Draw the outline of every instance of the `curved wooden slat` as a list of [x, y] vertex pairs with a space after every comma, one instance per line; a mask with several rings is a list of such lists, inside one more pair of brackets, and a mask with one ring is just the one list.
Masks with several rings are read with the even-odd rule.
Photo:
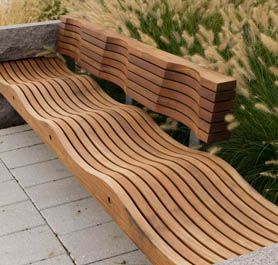
[[122, 88], [129, 96], [152, 110], [169, 116], [185, 124], [195, 132], [198, 138], [206, 142], [212, 142], [225, 139], [230, 135], [223, 117], [232, 110], [235, 85], [235, 80], [197, 66], [181, 58], [164, 52], [139, 42], [99, 28], [80, 20], [65, 16], [62, 20], [60, 27], [60, 34], [58, 46], [58, 50], [63, 54], [70, 56], [76, 60], [80, 66], [88, 70], [96, 76], [113, 82]]
[[[183, 264], [212, 264], [278, 242], [278, 211], [276, 207], [257, 194], [227, 163], [212, 155], [186, 148], [169, 137], [140, 109], [118, 103], [106, 95], [96, 83], [88, 77], [73, 74], [56, 58], [43, 59], [34, 59], [10, 62], [0, 64], [0, 91], [16, 109], [41, 136], [80, 180], [92, 195], [96, 197], [122, 228], [155, 265]], [[195, 100], [193, 92], [187, 100]]]

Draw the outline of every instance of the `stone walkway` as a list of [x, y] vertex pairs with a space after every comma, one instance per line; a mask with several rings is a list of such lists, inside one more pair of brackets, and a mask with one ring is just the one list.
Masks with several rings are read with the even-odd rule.
[[23, 265], [27, 264], [38, 265], [85, 265], [89, 264], [100, 265], [126, 264], [139, 265], [146, 265], [150, 264], [144, 256], [124, 234], [99, 205], [79, 184], [77, 180], [71, 175], [48, 148], [40, 140], [28, 126], [24, 125], [0, 131], [0, 265]]

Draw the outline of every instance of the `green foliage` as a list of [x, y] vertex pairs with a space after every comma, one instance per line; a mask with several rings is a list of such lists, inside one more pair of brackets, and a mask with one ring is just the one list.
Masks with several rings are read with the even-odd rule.
[[[269, 69], [269, 67], [278, 67], [278, 55], [273, 54], [265, 47], [261, 41], [256, 42], [255, 46], [250, 40], [247, 35], [245, 41], [250, 48], [248, 54], [248, 58], [254, 77], [249, 83], [251, 97], [247, 98], [242, 96], [237, 96], [236, 103], [235, 116], [241, 125], [234, 130], [231, 139], [221, 144], [223, 149], [219, 155], [225, 159], [241, 173], [249, 183], [268, 199], [278, 205], [278, 114], [277, 110], [278, 96], [278, 88], [275, 84], [275, 75]], [[257, 103], [262, 104], [263, 108], [258, 108], [254, 107]]]
[[68, 11], [67, 10], [62, 4], [61, 0], [50, 0], [46, 2], [48, 3], [43, 4], [43, 8], [41, 8], [41, 11], [39, 17], [38, 16], [39, 21], [52, 20], [58, 20], [61, 15], [65, 15]]

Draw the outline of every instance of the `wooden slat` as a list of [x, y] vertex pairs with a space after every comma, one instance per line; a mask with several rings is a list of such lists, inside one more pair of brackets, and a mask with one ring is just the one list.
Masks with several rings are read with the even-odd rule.
[[[189, 149], [175, 141], [161, 130], [146, 113], [138, 108], [117, 103], [102, 91], [100, 87], [87, 76], [73, 74], [58, 59], [48, 58], [38, 58], [0, 63], [0, 91], [74, 174], [94, 197], [95, 196], [120, 226], [149, 258], [153, 264], [162, 265], [213, 264], [278, 242], [278, 209], [252, 189], [232, 167], [219, 158], [205, 153]], [[135, 81], [140, 84], [140, 78], [124, 81], [125, 75], [119, 67], [106, 69], [98, 61], [100, 55], [96, 54], [93, 65], [84, 59], [82, 63], [99, 75], [105, 69], [105, 74], [108, 78], [113, 77], [114, 81], [133, 88], [135, 92], [143, 96], [138, 90], [145, 88], [145, 93], [149, 93], [146, 99], [157, 108], [163, 106], [163, 97], [157, 98], [158, 84], [152, 86], [149, 91], [145, 85], [140, 89], [135, 86]], [[191, 103], [195, 103], [196, 87], [190, 95], [185, 95], [183, 108], [187, 107], [196, 116], [196, 105], [190, 108]], [[77, 51], [71, 45], [62, 48], [75, 56]], [[170, 90], [165, 89], [163, 93], [164, 98], [171, 98]], [[127, 58], [120, 55], [114, 59], [122, 60], [121, 63], [127, 63]], [[158, 82], [162, 79], [154, 72]], [[228, 86], [222, 86], [222, 90], [227, 91]], [[178, 87], [172, 89], [179, 92]], [[76, 58], [83, 56], [79, 53]]]
[[135, 40], [124, 37], [112, 32], [95, 27], [88, 23], [77, 19], [66, 16], [62, 18], [58, 50], [63, 54], [73, 57], [79, 65], [98, 77], [113, 82], [122, 88], [127, 95], [154, 111], [167, 115], [183, 123], [193, 130], [199, 139], [205, 142], [212, 142], [226, 139], [229, 135], [224, 117], [232, 110], [236, 83], [234, 79], [202, 68], [176, 56], [172, 55], [149, 46]]

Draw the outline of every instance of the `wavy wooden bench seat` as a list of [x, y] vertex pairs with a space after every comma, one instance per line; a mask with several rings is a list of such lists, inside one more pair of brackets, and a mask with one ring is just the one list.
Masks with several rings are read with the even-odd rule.
[[[213, 264], [278, 242], [278, 208], [266, 200], [253, 190], [231, 166], [216, 156], [190, 149], [178, 143], [161, 130], [147, 114], [137, 107], [120, 104], [112, 99], [88, 76], [73, 74], [58, 58], [37, 58], [0, 63], [0, 91], [49, 146], [76, 176], [92, 195], [96, 197], [126, 233], [149, 258], [153, 264], [162, 265]], [[59, 51], [74, 58], [81, 66], [97, 76], [114, 82], [123, 88], [126, 93], [149, 108], [168, 115], [186, 124], [204, 141], [208, 142], [222, 139], [228, 136], [224, 123], [223, 115], [230, 110], [235, 84], [234, 80], [212, 72], [207, 71], [182, 60], [134, 41], [97, 29], [86, 23], [69, 17], [63, 17], [61, 25]]]

